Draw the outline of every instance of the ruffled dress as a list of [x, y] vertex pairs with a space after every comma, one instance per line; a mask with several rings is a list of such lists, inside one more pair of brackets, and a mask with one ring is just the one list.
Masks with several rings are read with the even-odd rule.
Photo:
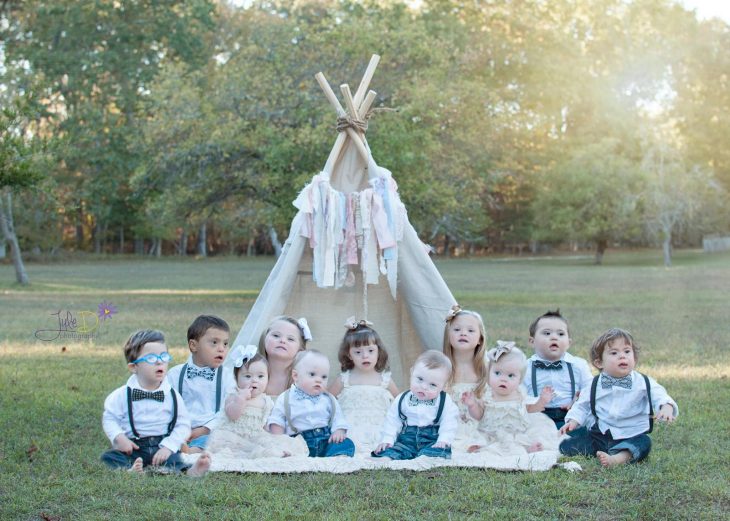
[[350, 385], [349, 380], [350, 372], [346, 371], [341, 374], [343, 389], [337, 398], [343, 412], [350, 426], [347, 435], [354, 443], [356, 448], [356, 454], [367, 455], [376, 448], [380, 441], [381, 435], [381, 429], [393, 397], [388, 389], [391, 379], [391, 372], [381, 372], [381, 385]]
[[473, 445], [483, 446], [487, 442], [479, 430], [479, 421], [471, 417], [465, 404], [462, 403], [461, 398], [464, 392], [473, 392], [478, 383], [454, 383], [448, 391], [453, 401], [459, 407], [459, 422], [457, 431], [452, 444], [452, 452], [466, 452], [469, 447]]
[[207, 446], [207, 450], [220, 457], [234, 459], [253, 459], [271, 457], [281, 457], [286, 455], [297, 456], [307, 456], [309, 452], [307, 445], [301, 436], [294, 438], [284, 435], [275, 435], [264, 430], [264, 426], [274, 406], [272, 399], [267, 395], [263, 395], [265, 403], [263, 407], [247, 406], [240, 417], [235, 421], [231, 421], [222, 410], [216, 427], [212, 430]]
[[487, 388], [484, 393], [483, 402], [485, 409], [484, 415], [479, 424], [479, 430], [486, 440], [486, 445], [481, 448], [480, 452], [492, 452], [501, 456], [527, 455], [527, 448], [536, 442], [542, 443], [544, 451], [558, 451], [559, 438], [557, 429], [553, 421], [543, 413], [527, 413], [525, 402], [527, 397], [524, 390], [520, 388], [521, 399], [510, 401], [495, 401], [492, 396], [491, 388]]

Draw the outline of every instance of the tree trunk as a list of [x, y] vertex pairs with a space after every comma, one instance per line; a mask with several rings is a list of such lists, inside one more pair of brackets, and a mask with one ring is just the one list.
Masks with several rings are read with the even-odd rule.
[[198, 255], [202, 257], [207, 257], [207, 224], [204, 222], [200, 227], [199, 231], [198, 242]]
[[270, 240], [274, 249], [275, 255], [277, 258], [280, 256], [282, 249], [282, 245], [278, 238], [277, 232], [273, 226], [269, 224], [269, 229], [268, 231]]
[[665, 228], [664, 233], [664, 238], [662, 247], [663, 253], [664, 264], [667, 268], [672, 266], [671, 253], [671, 243], [672, 237], [671, 230], [666, 230]]
[[603, 239], [599, 239], [597, 242], [595, 261], [595, 265], [601, 265], [605, 251], [607, 247], [607, 240]]
[[22, 285], [29, 285], [29, 279], [23, 262], [20, 248], [14, 228], [14, 224], [12, 214], [12, 193], [8, 190], [5, 194], [5, 201], [2, 200], [2, 195], [0, 195], [0, 225], [6, 242], [10, 244], [11, 248], [11, 255], [16, 274], [16, 281]]
[[443, 253], [445, 257], [449, 258], [451, 256], [450, 253], [450, 238], [448, 234], [445, 234], [444, 239], [444, 249]]
[[180, 233], [179, 243], [178, 248], [178, 254], [181, 256], [187, 256], [188, 235], [186, 230], [182, 229]]
[[144, 255], [144, 239], [136, 237], [134, 240], [134, 253], [137, 255]]
[[247, 249], [246, 253], [247, 257], [253, 257], [255, 254], [255, 241], [254, 237], [250, 237], [248, 242]]
[[102, 236], [101, 228], [101, 224], [97, 218], [93, 231], [94, 254], [101, 254], [101, 234]]
[[122, 254], [124, 253], [124, 227], [120, 225], [119, 234], [119, 253]]

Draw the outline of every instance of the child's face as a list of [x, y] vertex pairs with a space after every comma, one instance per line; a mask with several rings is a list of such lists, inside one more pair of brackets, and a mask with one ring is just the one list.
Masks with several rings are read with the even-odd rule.
[[[166, 377], [168, 366], [168, 362], [163, 362], [157, 358], [156, 363], [150, 364], [145, 361], [140, 361], [136, 363], [129, 363], [128, 367], [131, 372], [137, 375], [138, 381], [141, 387], [147, 390], [157, 390]], [[138, 360], [150, 354], [155, 355], [160, 355], [168, 351], [167, 347], [164, 343], [156, 342], [148, 342], [140, 350], [137, 358]]]
[[263, 361], [259, 360], [252, 363], [246, 368], [243, 367], [239, 370], [237, 378], [237, 384], [238, 388], [243, 389], [251, 388], [251, 397], [256, 397], [264, 392], [268, 383], [268, 367]]
[[515, 359], [509, 359], [491, 363], [488, 378], [488, 383], [494, 394], [498, 396], [505, 397], [509, 396], [516, 392], [522, 380], [522, 365], [520, 361]]
[[368, 345], [357, 347], [351, 347], [349, 350], [349, 356], [353, 363], [355, 368], [362, 371], [367, 371], [374, 370], [378, 360], [379, 352], [379, 347], [373, 343]]
[[636, 363], [633, 346], [622, 338], [618, 338], [605, 347], [601, 360], [596, 360], [594, 365], [610, 376], [618, 378], [629, 375], [636, 365]]
[[301, 341], [301, 332], [299, 327], [287, 321], [280, 320], [273, 323], [265, 337], [264, 344], [265, 350], [269, 358], [283, 359], [289, 361], [293, 360], [296, 355], [302, 348]]
[[329, 360], [323, 356], [314, 354], [304, 357], [292, 371], [292, 378], [297, 387], [306, 393], [313, 396], [319, 395], [326, 390], [328, 377], [330, 369]]
[[430, 400], [436, 398], [443, 389], [450, 375], [450, 373], [446, 367], [440, 367], [431, 369], [425, 366], [425, 364], [419, 363], [413, 367], [411, 374], [410, 391], [420, 400]]
[[530, 337], [529, 344], [533, 346], [535, 353], [541, 358], [547, 361], [556, 361], [561, 359], [570, 346], [570, 339], [566, 322], [556, 317], [546, 317], [539, 320], [534, 337]]
[[209, 328], [198, 340], [192, 339], [189, 342], [189, 348], [192, 353], [193, 363], [200, 367], [208, 367], [216, 369], [222, 364], [226, 356], [229, 346], [229, 332], [215, 328]]
[[462, 313], [453, 319], [449, 326], [449, 342], [453, 350], [465, 350], [473, 352], [480, 340], [481, 334], [478, 319], [472, 315]]

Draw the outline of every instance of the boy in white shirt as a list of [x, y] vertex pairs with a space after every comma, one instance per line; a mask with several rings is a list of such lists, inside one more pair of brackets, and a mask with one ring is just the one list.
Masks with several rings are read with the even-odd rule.
[[413, 459], [420, 456], [451, 458], [451, 446], [458, 427], [459, 411], [449, 395], [443, 389], [451, 374], [452, 368], [451, 361], [441, 351], [429, 350], [420, 355], [411, 370], [410, 389], [396, 396], [388, 411], [383, 427], [381, 442], [371, 456], [379, 458], [398, 460]]
[[178, 472], [188, 470], [188, 476], [204, 475], [211, 463], [208, 454], [203, 454], [193, 468], [181, 461], [179, 449], [190, 433], [190, 423], [184, 403], [166, 380], [167, 366], [171, 358], [167, 350], [163, 333], [153, 330], [142, 330], [131, 335], [125, 344], [124, 351], [129, 370], [132, 374], [125, 385], [117, 389], [106, 398], [102, 420], [104, 431], [112, 443], [113, 449], [104, 453], [100, 459], [111, 468], [125, 468], [140, 474], [145, 466], [165, 467]]
[[[640, 461], [647, 457], [651, 448], [651, 441], [648, 435], [653, 429], [653, 420], [672, 423], [678, 414], [677, 404], [656, 381], [634, 370], [638, 357], [638, 347], [630, 333], [618, 328], [612, 328], [599, 337], [592, 345], [591, 356], [593, 363], [601, 372], [582, 390], [580, 398], [568, 413], [561, 434], [567, 433], [585, 424], [590, 429], [586, 435], [567, 439], [560, 444], [561, 454], [597, 456], [604, 467]], [[654, 417], [654, 410], [659, 413]]]
[[267, 423], [268, 430], [273, 434], [287, 434], [291, 436], [301, 435], [308, 445], [310, 457], [353, 456], [355, 451], [354, 443], [346, 435], [349, 426], [335, 397], [326, 391], [330, 365], [326, 356], [317, 350], [307, 350], [297, 353], [292, 366], [292, 375], [293, 385], [278, 397]]
[[227, 393], [235, 388], [235, 380], [231, 369], [222, 367], [229, 348], [230, 328], [223, 319], [210, 315], [202, 315], [197, 317], [189, 327], [187, 332], [188, 346], [191, 353], [186, 363], [174, 367], [169, 371], [168, 378], [170, 384], [182, 397], [189, 412], [192, 429], [186, 445], [181, 450], [191, 453], [202, 452], [206, 445], [216, 413], [220, 410]]
[[527, 369], [523, 383], [527, 395], [538, 398], [537, 402], [527, 406], [528, 412], [542, 412], [551, 418], [559, 429], [563, 426], [566, 413], [579, 395], [579, 390], [592, 380], [593, 376], [586, 360], [567, 353], [571, 343], [570, 333], [567, 321], [560, 313], [559, 309], [554, 311], [548, 311], [533, 321], [529, 329], [529, 344], [534, 348], [535, 354], [527, 360]]

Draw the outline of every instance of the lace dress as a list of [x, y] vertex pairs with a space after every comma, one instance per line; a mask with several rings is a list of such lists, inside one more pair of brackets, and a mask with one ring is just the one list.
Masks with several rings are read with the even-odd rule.
[[263, 395], [265, 404], [262, 408], [250, 405], [245, 408], [242, 414], [236, 421], [231, 421], [223, 411], [217, 425], [212, 432], [208, 443], [207, 450], [216, 455], [233, 459], [252, 459], [270, 457], [281, 457], [287, 454], [293, 456], [307, 456], [309, 451], [305, 441], [300, 437], [292, 438], [286, 435], [274, 435], [262, 429], [274, 406], [272, 399], [267, 395]]
[[458, 428], [452, 444], [452, 452], [466, 452], [469, 447], [473, 445], [485, 445], [486, 441], [484, 437], [478, 430], [479, 425], [479, 421], [470, 416], [466, 406], [461, 402], [461, 397], [464, 392], [473, 392], [478, 383], [454, 383], [449, 390], [450, 396], [459, 409], [460, 414]]
[[337, 398], [343, 412], [350, 425], [347, 435], [354, 443], [356, 447], [356, 454], [367, 455], [376, 448], [380, 441], [382, 426], [393, 398], [388, 389], [391, 379], [390, 371], [381, 373], [381, 385], [350, 385], [349, 380], [350, 372], [346, 371], [341, 374], [343, 389]]
[[483, 402], [485, 409], [484, 415], [479, 424], [479, 429], [486, 439], [486, 444], [480, 451], [493, 452], [501, 456], [522, 455], [527, 453], [527, 448], [536, 442], [542, 443], [544, 450], [557, 451], [559, 439], [557, 428], [552, 420], [543, 413], [528, 413], [525, 404], [526, 396], [524, 390], [520, 389], [521, 399], [510, 401], [494, 401], [492, 396], [491, 389], [487, 388], [484, 393]]

